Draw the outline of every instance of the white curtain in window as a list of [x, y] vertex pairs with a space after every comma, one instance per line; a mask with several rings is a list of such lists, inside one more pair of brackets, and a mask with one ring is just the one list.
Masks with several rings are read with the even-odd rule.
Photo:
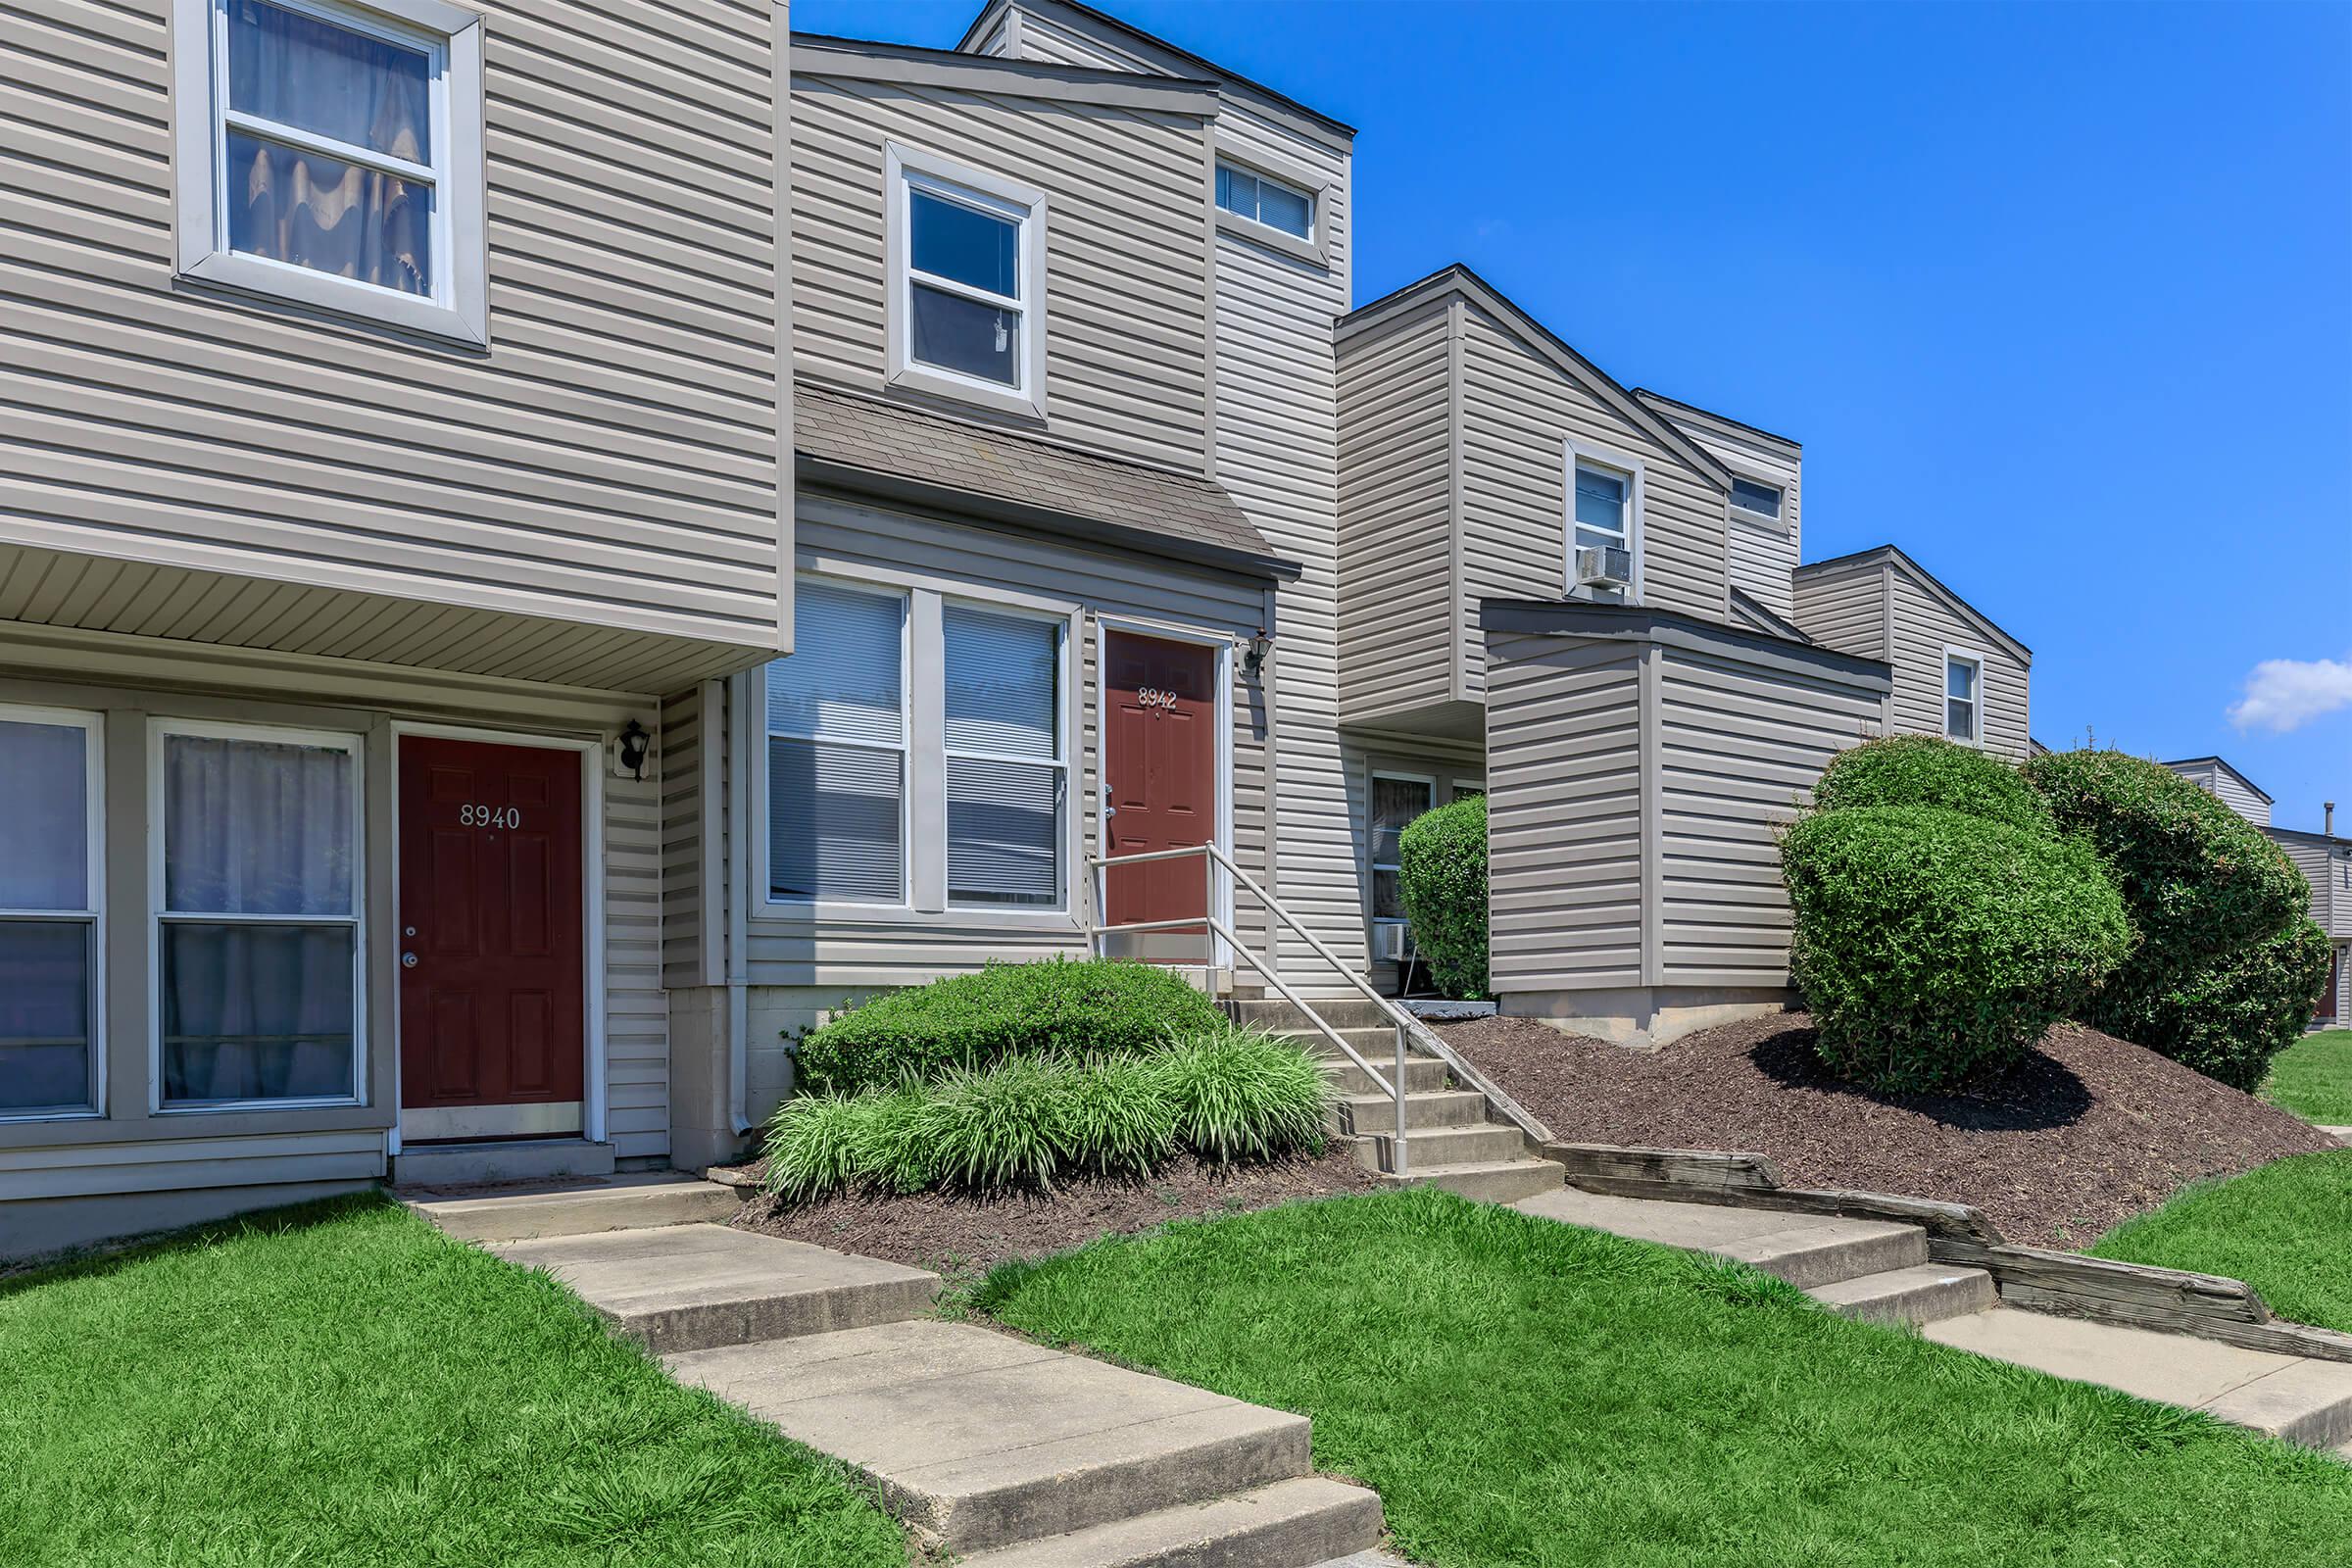
[[90, 1047], [90, 922], [0, 920], [0, 1114], [90, 1108], [92, 1086]]
[[349, 1098], [354, 1094], [354, 927], [347, 924], [282, 925], [170, 921], [162, 929], [164, 1098], [172, 1102], [301, 1098]]
[[339, 749], [234, 738], [172, 734], [165, 738], [165, 907], [170, 912], [349, 917], [355, 914], [354, 755]]
[[0, 802], [7, 803], [0, 837], [0, 909], [79, 910], [90, 907], [93, 892], [88, 886], [87, 756], [89, 732], [77, 726], [0, 720]]

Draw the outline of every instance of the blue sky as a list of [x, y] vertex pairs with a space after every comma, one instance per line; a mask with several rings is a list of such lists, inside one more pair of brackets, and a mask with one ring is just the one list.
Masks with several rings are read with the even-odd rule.
[[[2275, 796], [2281, 825], [2317, 827], [2324, 797], [2352, 818], [2352, 7], [2337, 5], [1456, 5], [1102, 0], [1119, 17], [1356, 125], [1354, 290], [1358, 304], [1456, 260], [1468, 263], [1610, 373], [1803, 441], [1807, 560], [1894, 541], [2034, 650], [2034, 729], [2053, 747], [2084, 736], [2165, 758], [2221, 753]], [[799, 28], [949, 48], [980, 2], [796, 0]]]

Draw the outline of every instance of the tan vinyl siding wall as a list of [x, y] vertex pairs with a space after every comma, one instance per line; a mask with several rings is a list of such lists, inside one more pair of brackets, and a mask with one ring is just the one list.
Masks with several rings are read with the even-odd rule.
[[1639, 649], [1628, 643], [1498, 636], [1492, 643], [1487, 760], [1490, 795], [1491, 976], [1496, 995], [1638, 985], [1642, 982], [1642, 912], [1644, 901]]
[[[904, 582], [911, 575], [946, 592], [994, 589], [1083, 608], [1089, 612], [1078, 646], [1080, 718], [1073, 747], [1070, 808], [1079, 813], [1086, 854], [1098, 854], [1097, 613], [1122, 615], [1246, 639], [1257, 627], [1263, 592], [1257, 583], [1158, 565], [1145, 569], [1133, 559], [805, 496], [798, 534], [803, 566], [851, 579]], [[750, 981], [754, 986], [867, 988], [916, 984], [998, 957], [1019, 959], [1085, 951], [1078, 912], [1051, 925], [992, 919], [986, 911], [880, 912], [872, 919], [813, 919], [760, 902], [765, 871], [755, 865], [748, 931]], [[1262, 798], [1262, 783], [1236, 748], [1236, 798]], [[1251, 694], [1237, 662], [1233, 700], [1238, 726], [1246, 722]], [[1262, 854], [1237, 845], [1237, 860], [1263, 879]], [[1071, 893], [1081, 908], [1092, 894], [1074, 867]], [[763, 766], [764, 741], [757, 741], [751, 767]], [[730, 703], [754, 683], [748, 677], [730, 689]]]
[[1657, 718], [1659, 909], [1658, 984], [1670, 985], [1785, 987], [1791, 923], [1774, 830], [1794, 819], [1831, 757], [1877, 731], [1881, 696], [1826, 678], [1808, 678], [1682, 649], [1659, 648]]
[[1200, 474], [1205, 466], [1209, 396], [1205, 126], [1199, 117], [823, 76], [821, 52], [809, 51], [795, 77], [793, 146], [794, 343], [796, 373], [817, 383], [879, 394], [887, 378], [884, 146], [890, 140], [1046, 193], [1047, 436], [1093, 451]]
[[174, 285], [169, 0], [28, 0], [0, 19], [0, 478], [11, 494], [0, 542], [716, 642], [755, 651], [775, 646], [779, 609], [777, 269], [770, 7], [752, 3], [632, 9], [625, 25], [559, 0], [484, 3], [490, 351], [462, 352]]
[[1957, 614], [1897, 565], [1891, 569], [1892, 592], [1891, 662], [1894, 667], [1891, 727], [1896, 731], [1941, 736], [1944, 732], [1945, 652], [1949, 646], [1983, 657], [1983, 743], [1987, 751], [2021, 761], [2028, 755], [2030, 667]]
[[1460, 646], [1453, 629], [1460, 612], [1453, 566], [1452, 385], [1448, 368], [1450, 304], [1441, 303], [1389, 331], [1350, 339], [1341, 347], [1338, 368], [1340, 442], [1339, 650], [1343, 722], [1356, 723], [1447, 701], [1453, 694]]
[[1801, 544], [1801, 462], [1785, 444], [1770, 442], [1722, 423], [1664, 409], [1659, 412], [1700, 447], [1740, 476], [1777, 485], [1783, 492], [1781, 527], [1759, 525], [1726, 505], [1729, 583], [1786, 619], [1794, 620], [1791, 575], [1798, 563]]
[[2300, 838], [2278, 838], [2273, 840], [2303, 874], [2311, 887], [2311, 916], [2329, 936], [2337, 940], [2352, 939], [2352, 849]]
[[1794, 580], [1792, 619], [1805, 633], [1823, 646], [1863, 658], [1886, 659], [1887, 591], [1882, 568], [1872, 566], [1847, 571], [1801, 575]]
[[1728, 604], [1724, 492], [1672, 452], [1516, 340], [1480, 310], [1466, 312], [1463, 373], [1463, 575], [1466, 612], [1461, 620], [1468, 697], [1480, 697], [1486, 677], [1474, 616], [1466, 609], [1487, 597], [1557, 599], [1566, 589], [1566, 439], [1637, 460], [1643, 466], [1642, 566], [1645, 604], [1722, 620]]

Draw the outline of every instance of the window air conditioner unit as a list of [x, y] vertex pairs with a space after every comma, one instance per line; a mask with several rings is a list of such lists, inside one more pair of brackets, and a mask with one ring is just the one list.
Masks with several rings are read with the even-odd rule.
[[1402, 963], [1410, 956], [1410, 929], [1408, 924], [1400, 921], [1375, 923], [1372, 932], [1373, 956], [1375, 960]]
[[1631, 586], [1632, 574], [1631, 553], [1628, 548], [1611, 546], [1579, 547], [1576, 551], [1577, 581], [1580, 587], [1625, 588]]

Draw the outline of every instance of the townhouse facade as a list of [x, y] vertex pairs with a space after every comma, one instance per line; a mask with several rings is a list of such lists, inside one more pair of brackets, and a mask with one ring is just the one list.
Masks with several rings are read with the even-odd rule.
[[0, 19], [0, 204], [20, 240], [0, 262], [0, 767], [16, 800], [0, 857], [0, 1255], [165, 1226], [367, 1184], [595, 1174], [730, 1159], [791, 1086], [791, 1037], [858, 998], [1000, 959], [1112, 952], [1313, 996], [1403, 979], [1396, 833], [1430, 805], [1493, 789], [1496, 989], [1504, 1006], [1639, 1043], [1786, 997], [1786, 918], [1769, 835], [1838, 747], [1899, 728], [2023, 753], [2030, 655], [1898, 550], [1801, 567], [1797, 443], [1613, 380], [1473, 274], [1452, 268], [1352, 313], [1351, 127], [1072, 0], [991, 0], [953, 50], [789, 34], [784, 7], [752, 0], [620, 8], [538, 0], [28, 0]]
[[2325, 802], [2322, 827], [2317, 831], [2277, 826], [2273, 820], [2274, 798], [2223, 758], [2212, 756], [2169, 761], [2165, 765], [2207, 791], [2263, 831], [2302, 873], [2311, 891], [2310, 914], [2331, 943], [2331, 969], [2313, 1020], [2314, 1028], [2342, 1027], [2352, 1022], [2352, 839], [2336, 834], [2335, 802]]

